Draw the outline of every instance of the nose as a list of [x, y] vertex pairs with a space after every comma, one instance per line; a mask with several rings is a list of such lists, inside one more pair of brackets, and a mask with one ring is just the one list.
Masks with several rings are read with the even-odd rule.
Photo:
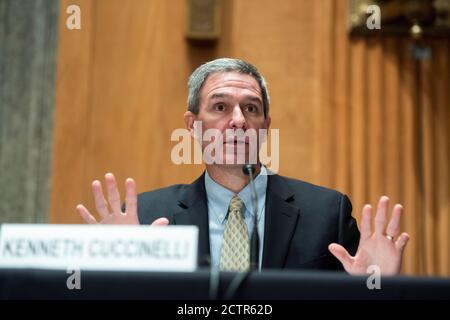
[[247, 124], [246, 121], [245, 117], [239, 105], [238, 105], [233, 108], [232, 118], [230, 124], [231, 127], [235, 129], [246, 129]]

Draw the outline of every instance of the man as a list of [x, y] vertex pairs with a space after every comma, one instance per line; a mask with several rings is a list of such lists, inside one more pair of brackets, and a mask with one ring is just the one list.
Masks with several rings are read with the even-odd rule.
[[[102, 219], [98, 222], [83, 205], [78, 205], [77, 210], [86, 222], [111, 224], [194, 225], [199, 226], [199, 253], [201, 265], [209, 265], [225, 270], [248, 271], [249, 238], [254, 226], [252, 214], [253, 210], [248, 176], [242, 172], [242, 163], [237, 162], [238, 155], [244, 155], [246, 162], [250, 156], [248, 141], [229, 136], [229, 132], [269, 129], [271, 121], [269, 114], [269, 97], [265, 81], [256, 68], [244, 61], [236, 59], [218, 59], [200, 66], [189, 78], [188, 110], [184, 115], [185, 123], [193, 138], [198, 139], [194, 127], [194, 121], [201, 121], [203, 130], [218, 129], [222, 135], [224, 147], [223, 158], [233, 160], [231, 164], [218, 161], [206, 163], [206, 172], [190, 185], [178, 185], [137, 195], [135, 183], [131, 178], [126, 180], [125, 211], [121, 207], [120, 198], [114, 176], [109, 173], [105, 176], [110, 212], [99, 181], [94, 181], [92, 185], [96, 208]], [[401, 205], [395, 205], [390, 221], [386, 224], [389, 198], [381, 197], [377, 208], [373, 229], [371, 225], [372, 208], [367, 204], [363, 209], [361, 224], [361, 237], [351, 213], [351, 204], [347, 197], [335, 191], [300, 181], [268, 173], [264, 166], [257, 165], [255, 183], [258, 202], [257, 225], [260, 242], [259, 257], [260, 268], [333, 269], [343, 268], [350, 274], [365, 274], [369, 266], [377, 264], [384, 276], [399, 273], [403, 251], [409, 239], [406, 233], [399, 234], [400, 218], [403, 210]], [[202, 151], [206, 149], [211, 142], [202, 141]]]

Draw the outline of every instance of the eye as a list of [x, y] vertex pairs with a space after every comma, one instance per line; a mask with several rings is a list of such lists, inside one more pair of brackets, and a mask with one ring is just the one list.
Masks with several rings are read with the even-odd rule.
[[216, 111], [225, 111], [225, 105], [223, 104], [217, 104], [213, 106], [213, 109]]
[[252, 113], [257, 113], [258, 109], [255, 105], [248, 105], [245, 107], [245, 111]]

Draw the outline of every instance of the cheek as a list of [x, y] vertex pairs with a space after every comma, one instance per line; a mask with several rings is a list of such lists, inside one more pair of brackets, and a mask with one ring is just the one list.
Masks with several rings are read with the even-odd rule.
[[250, 119], [247, 121], [248, 127], [249, 128], [251, 128], [257, 130], [262, 129], [266, 129], [266, 124], [264, 119]]
[[217, 129], [221, 131], [222, 132], [224, 132], [227, 127], [227, 121], [224, 119], [220, 119], [216, 120], [210, 120], [204, 121], [202, 122], [203, 132], [204, 132], [209, 129]]

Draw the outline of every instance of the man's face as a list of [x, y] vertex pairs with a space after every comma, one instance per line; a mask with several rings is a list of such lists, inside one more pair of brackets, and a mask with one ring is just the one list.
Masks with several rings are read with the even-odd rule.
[[[249, 146], [249, 141], [248, 137], [236, 139], [229, 134], [239, 129], [245, 132], [252, 128], [258, 135], [259, 129], [268, 129], [270, 124], [270, 116], [265, 117], [263, 106], [262, 93], [258, 83], [252, 76], [236, 72], [228, 72], [224, 73], [216, 73], [209, 75], [200, 92], [199, 113], [196, 115], [186, 111], [185, 118], [192, 119], [186, 123], [191, 126], [193, 121], [202, 121], [202, 126], [203, 132], [211, 128], [217, 129], [222, 133], [224, 148], [224, 156], [228, 158], [236, 159], [238, 154], [245, 154], [246, 160], [248, 160]], [[202, 149], [204, 151], [207, 145], [212, 142], [203, 140]], [[259, 143], [250, 147], [256, 151]], [[232, 163], [238, 163], [236, 160]]]

